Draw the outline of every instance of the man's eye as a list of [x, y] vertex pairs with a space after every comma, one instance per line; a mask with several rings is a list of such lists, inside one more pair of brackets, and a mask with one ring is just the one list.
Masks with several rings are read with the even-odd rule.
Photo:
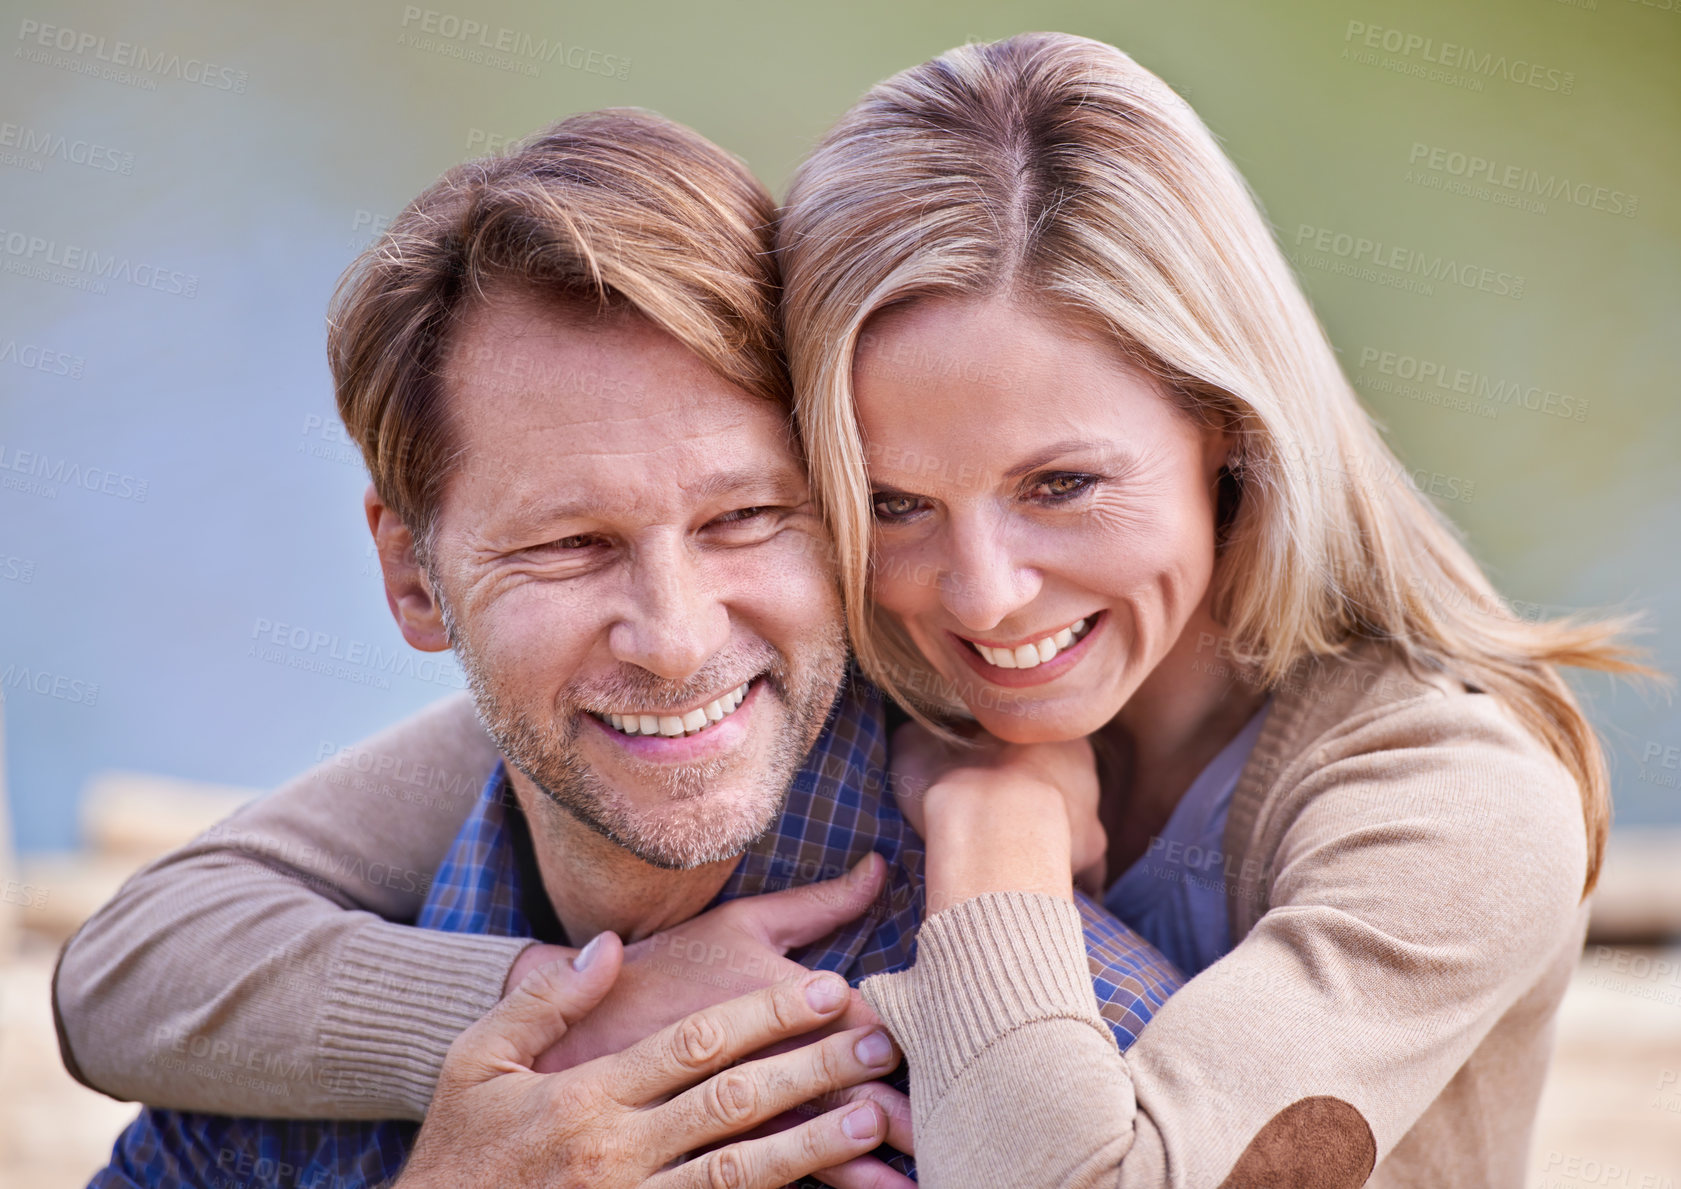
[[597, 543], [597, 537], [585, 534], [581, 534], [562, 538], [552, 543], [552, 547], [561, 550], [576, 550], [586, 548]]
[[1048, 476], [1034, 485], [1035, 494], [1049, 502], [1061, 502], [1082, 494], [1096, 482], [1095, 476], [1082, 474], [1065, 473]]
[[900, 494], [877, 494], [872, 501], [877, 518], [890, 521], [903, 519], [918, 510], [920, 502], [917, 497]]
[[735, 510], [717, 517], [714, 523], [725, 524], [733, 524], [747, 522], [763, 516], [772, 510], [769, 506], [754, 506]]

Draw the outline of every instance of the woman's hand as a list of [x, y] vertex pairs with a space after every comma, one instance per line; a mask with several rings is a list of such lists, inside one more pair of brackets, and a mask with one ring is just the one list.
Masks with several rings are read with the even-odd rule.
[[976, 746], [964, 747], [947, 743], [911, 722], [895, 731], [892, 752], [892, 784], [899, 807], [928, 845], [928, 913], [932, 913], [988, 891], [1036, 891], [1071, 898], [1075, 872], [1082, 887], [1102, 885], [1106, 837], [1098, 817], [1099, 786], [1092, 749], [1084, 739], [1061, 743], [1007, 744], [988, 735], [976, 736]]

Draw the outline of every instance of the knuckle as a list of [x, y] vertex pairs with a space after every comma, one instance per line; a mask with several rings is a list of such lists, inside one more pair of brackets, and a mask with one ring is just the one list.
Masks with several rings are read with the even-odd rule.
[[750, 1172], [745, 1155], [739, 1147], [733, 1146], [715, 1150], [707, 1155], [704, 1171], [704, 1183], [708, 1189], [747, 1189], [750, 1183]]
[[705, 1013], [697, 1013], [680, 1022], [672, 1036], [672, 1055], [679, 1066], [690, 1070], [703, 1068], [720, 1057], [724, 1051], [725, 1037], [722, 1028]]
[[839, 1088], [849, 1080], [847, 1065], [835, 1043], [832, 1041], [808, 1046], [812, 1052], [812, 1064], [815, 1075], [823, 1085], [833, 1088]]
[[798, 986], [791, 984], [780, 984], [769, 989], [766, 998], [766, 1010], [770, 1024], [777, 1033], [784, 1034], [799, 1030], [805, 1019], [800, 1006], [803, 994]]
[[753, 1077], [744, 1070], [732, 1069], [717, 1076], [709, 1083], [706, 1107], [716, 1120], [726, 1125], [735, 1126], [744, 1124], [753, 1117], [758, 1101], [758, 1089]]

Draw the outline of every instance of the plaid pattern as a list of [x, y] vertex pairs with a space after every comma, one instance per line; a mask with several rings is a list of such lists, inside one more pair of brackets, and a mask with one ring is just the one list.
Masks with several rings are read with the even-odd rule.
[[[808, 968], [838, 971], [854, 985], [874, 973], [904, 969], [913, 962], [916, 930], [923, 914], [923, 845], [898, 810], [887, 786], [887, 721], [880, 693], [854, 677], [841, 693], [823, 734], [795, 779], [779, 824], [746, 853], [714, 903], [834, 878], [874, 849], [888, 861], [888, 885], [872, 910], [825, 940], [789, 954]], [[290, 1121], [227, 1117], [147, 1108], [116, 1141], [112, 1162], [89, 1182], [94, 1189], [134, 1186], [221, 1189], [361, 1189], [382, 1184], [398, 1175], [419, 1125], [405, 1122]], [[511, 819], [520, 812], [499, 766], [441, 866], [416, 924], [438, 930], [512, 936], [532, 936], [525, 895], [542, 895], [541, 888], [522, 888]], [[1080, 894], [1089, 962], [1100, 1009], [1123, 1051], [1182, 980], [1165, 959], [1101, 907]], [[883, 1149], [889, 1163], [915, 1176], [908, 1157]]]

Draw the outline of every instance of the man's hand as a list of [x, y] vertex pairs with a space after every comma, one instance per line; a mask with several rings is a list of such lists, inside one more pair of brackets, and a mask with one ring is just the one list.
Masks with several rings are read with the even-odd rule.
[[[879, 897], [885, 874], [885, 860], [872, 852], [844, 876], [828, 881], [732, 901], [625, 948], [623, 971], [602, 1003], [537, 1060], [538, 1072], [554, 1072], [621, 1050], [693, 1011], [781, 981], [802, 979], [809, 971], [783, 956], [791, 949], [814, 942], [862, 915]], [[570, 948], [529, 946], [512, 965], [504, 993], [510, 992], [531, 970], [572, 955]], [[880, 1024], [855, 991], [834, 1027], [847, 1028]]]
[[1100, 791], [1092, 749], [1085, 739], [1054, 743], [1010, 744], [981, 733], [969, 747], [948, 743], [912, 721], [895, 731], [892, 749], [892, 783], [897, 805], [928, 845], [927, 884], [929, 914], [988, 890], [1028, 890], [1069, 897], [1076, 876], [1081, 886], [1102, 886], [1107, 839], [1098, 815]]
[[536, 1073], [534, 1060], [588, 1014], [619, 977], [623, 955], [618, 938], [607, 932], [583, 951], [579, 968], [563, 962], [539, 968], [452, 1045], [424, 1125], [398, 1184], [404, 1189], [454, 1189], [461, 1185], [676, 1189], [727, 1185], [766, 1189], [859, 1157], [886, 1139], [887, 1118], [875, 1101], [856, 1101], [770, 1136], [725, 1144], [684, 1163], [672, 1163], [702, 1148], [739, 1136], [793, 1107], [887, 1073], [899, 1059], [883, 1031], [869, 1028], [847, 1030], [782, 1054], [730, 1067], [752, 1052], [832, 1023], [849, 1001], [845, 982], [832, 973], [808, 973], [802, 981], [782, 983], [699, 1011], [620, 1052], [557, 1074]]
[[[622, 1051], [686, 1015], [764, 987], [805, 981], [811, 972], [784, 956], [788, 950], [814, 942], [862, 915], [879, 898], [885, 875], [885, 860], [872, 852], [844, 876], [829, 881], [735, 900], [625, 948], [619, 978], [599, 1004], [538, 1057], [533, 1070], [553, 1073]], [[914, 1152], [909, 1098], [884, 1083], [871, 1082], [839, 1090], [821, 1105], [827, 1110], [849, 1101], [872, 1100], [888, 1117], [886, 1142], [903, 1152]], [[838, 1189], [864, 1189], [903, 1184], [904, 1180], [873, 1156], [817, 1172], [818, 1179]], [[514, 989], [531, 970], [574, 954], [569, 948], [537, 945], [526, 948], [513, 965], [507, 986]], [[880, 1021], [853, 991], [842, 1011], [819, 1026], [819, 1033], [881, 1025]], [[814, 1038], [784, 1039], [776, 1048], [787, 1049]], [[795, 1118], [775, 1120], [770, 1126], [788, 1126]]]

